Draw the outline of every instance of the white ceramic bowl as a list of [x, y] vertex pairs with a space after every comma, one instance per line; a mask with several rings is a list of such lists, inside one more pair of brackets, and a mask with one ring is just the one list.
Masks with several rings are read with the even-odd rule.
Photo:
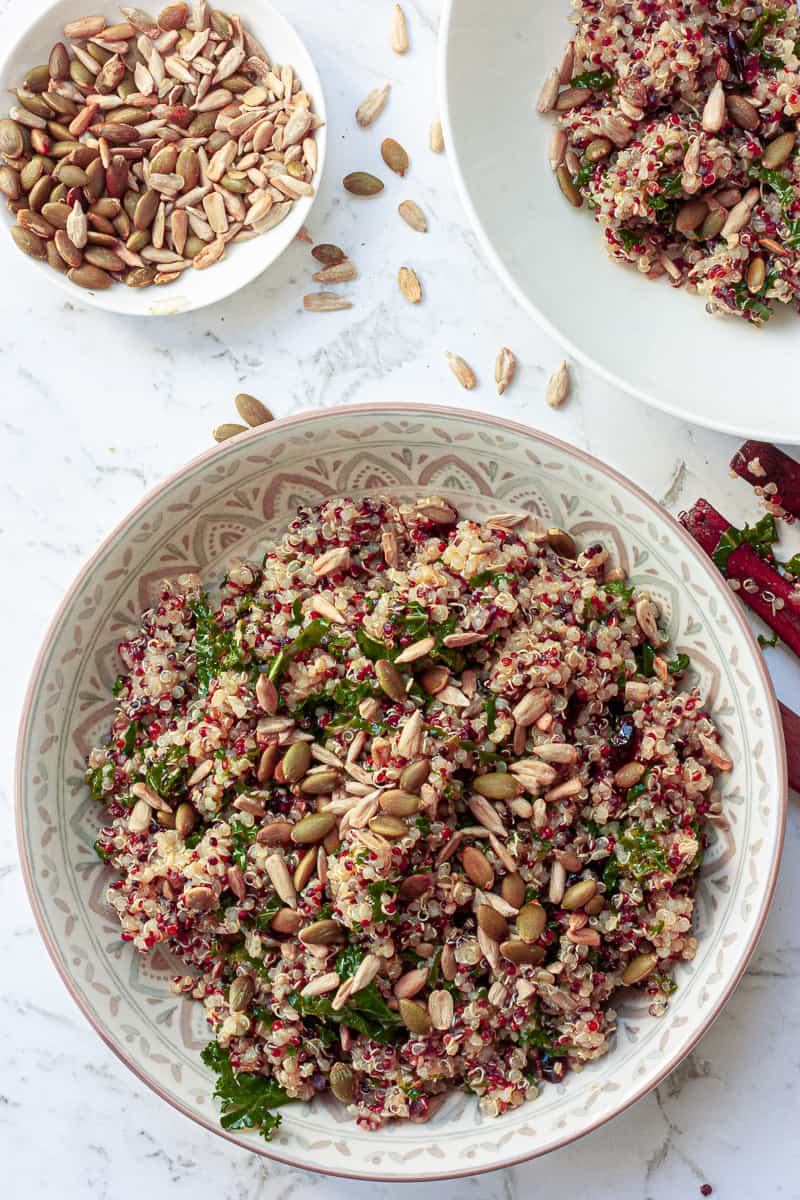
[[[137, 316], [157, 316], [188, 312], [222, 300], [255, 279], [281, 255], [308, 218], [324, 170], [327, 142], [327, 127], [323, 124], [316, 134], [318, 149], [318, 169], [314, 177], [315, 195], [297, 200], [285, 220], [278, 227], [250, 241], [230, 246], [222, 260], [204, 271], [189, 269], [173, 284], [136, 290], [119, 283], [95, 293], [78, 287], [46, 264], [26, 257], [17, 249], [8, 232], [15, 220], [2, 206], [0, 241], [3, 255], [14, 256], [15, 270], [22, 261], [39, 273], [42, 287], [56, 286], [67, 292], [74, 301], [116, 313]], [[290, 64], [312, 97], [315, 111], [325, 120], [326, 111], [321, 82], [308, 51], [293, 27], [267, 0], [232, 0], [232, 4], [216, 6], [240, 14], [246, 28], [259, 40], [273, 63]], [[83, 0], [57, 0], [40, 14], [8, 51], [0, 69], [0, 89], [5, 95], [0, 114], [5, 117], [14, 98], [6, 93], [19, 85], [28, 68], [47, 61], [52, 45], [63, 38], [64, 25], [90, 11], [107, 12], [109, 21], [120, 19], [115, 3], [89, 8]]]
[[695, 423], [736, 434], [800, 444], [800, 422], [794, 392], [800, 318], [791, 311], [780, 312], [760, 331], [739, 320], [708, 317], [702, 298], [673, 290], [664, 279], [653, 283], [607, 258], [600, 230], [585, 208], [578, 213], [565, 202], [546, 159], [554, 119], [536, 114], [535, 101], [546, 73], [559, 63], [570, 34], [570, 0], [505, 0], [499, 5], [480, 0], [445, 0], [440, 35], [441, 106], [448, 152], [464, 202], [483, 249], [514, 295], [569, 353], [642, 400]]
[[[777, 708], [760, 651], [722, 577], [672, 518], [632, 485], [589, 456], [525, 427], [459, 410], [399, 404], [324, 410], [263, 426], [207, 452], [150, 493], [107, 539], [74, 583], [48, 632], [31, 683], [19, 739], [17, 809], [21, 857], [35, 912], [46, 944], [69, 989], [103, 1039], [146, 1084], [205, 1127], [255, 1151], [320, 1172], [400, 1181], [473, 1174], [544, 1153], [599, 1126], [652, 1088], [691, 1049], [719, 1012], [743, 972], [763, 925], [775, 883], [786, 811], [785, 759]], [[285, 1107], [280, 1132], [268, 1146], [253, 1133], [222, 1134], [199, 1051], [209, 1038], [201, 1004], [172, 996], [166, 985], [181, 967], [160, 948], [145, 958], [121, 942], [118, 922], [103, 900], [112, 874], [91, 851], [102, 815], [83, 782], [84, 756], [108, 731], [110, 687], [118, 671], [116, 643], [154, 598], [160, 579], [194, 569], [213, 582], [232, 556], [249, 554], [288, 522], [299, 504], [335, 495], [392, 495], [406, 499], [439, 492], [469, 516], [524, 510], [572, 530], [581, 544], [602, 539], [636, 584], [657, 595], [674, 644], [689, 655], [735, 766], [722, 782], [726, 820], [712, 828], [696, 911], [697, 957], [677, 970], [678, 988], [665, 1018], [655, 1020], [638, 994], [619, 1004], [619, 1030], [612, 1053], [557, 1086], [546, 1086], [537, 1100], [496, 1120], [480, 1118], [475, 1097], [455, 1094], [428, 1125], [398, 1124], [370, 1134], [357, 1127], [332, 1099]]]

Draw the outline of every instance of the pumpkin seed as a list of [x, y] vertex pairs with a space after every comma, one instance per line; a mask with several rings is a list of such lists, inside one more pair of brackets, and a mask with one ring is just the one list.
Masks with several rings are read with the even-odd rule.
[[378, 683], [384, 693], [397, 702], [403, 702], [406, 697], [405, 683], [401, 674], [392, 663], [385, 659], [380, 659], [375, 664], [375, 672]]
[[35, 259], [44, 260], [46, 256], [45, 242], [39, 236], [20, 226], [14, 225], [11, 230], [12, 237], [19, 249], [27, 255]]
[[228, 996], [229, 1009], [233, 1012], [243, 1012], [248, 1008], [255, 995], [255, 985], [251, 975], [243, 975], [235, 978], [230, 985]]
[[331, 832], [336, 822], [336, 815], [328, 811], [324, 811], [309, 814], [292, 827], [291, 838], [294, 843], [307, 845], [320, 842]]
[[[303, 922], [303, 916], [291, 908], [285, 907], [278, 910], [270, 922], [270, 929], [276, 933], [291, 934], [297, 933], [302, 926]], [[316, 850], [312, 852], [316, 855]]]
[[526, 887], [525, 883], [521, 876], [516, 872], [504, 876], [500, 888], [501, 897], [509, 904], [516, 908], [520, 908], [524, 902]]
[[608, 156], [613, 151], [613, 144], [608, 138], [600, 137], [592, 140], [587, 146], [584, 152], [584, 156], [588, 162], [593, 163], [600, 161]]
[[369, 827], [371, 831], [389, 839], [396, 839], [405, 835], [408, 831], [408, 827], [401, 818], [388, 814], [374, 817], [369, 823]]
[[761, 291], [766, 278], [766, 265], [764, 259], [760, 256], [756, 256], [751, 261], [748, 267], [746, 281], [748, 289], [752, 294], [756, 294]]
[[235, 31], [232, 23], [228, 16], [219, 10], [214, 10], [210, 16], [210, 21], [212, 29], [219, 37], [225, 41], [232, 41]]
[[574, 911], [580, 909], [593, 898], [597, 891], [597, 882], [591, 878], [577, 882], [567, 889], [561, 901], [561, 907], [568, 911]]
[[20, 195], [20, 178], [16, 171], [6, 165], [0, 166], [0, 192], [10, 200], [17, 200]]
[[557, 527], [553, 527], [547, 530], [546, 535], [547, 544], [553, 549], [555, 553], [561, 557], [574, 560], [577, 556], [577, 547], [573, 538], [565, 531]]
[[496, 800], [504, 800], [513, 798], [521, 794], [523, 788], [512, 775], [506, 772], [491, 772], [476, 777], [472, 782], [472, 786], [477, 793], [485, 797]]
[[46, 257], [49, 266], [61, 274], [66, 274], [69, 268], [58, 252], [54, 241], [48, 241], [46, 244]]
[[[49, 75], [53, 80], [62, 81], [67, 77], [69, 70], [69, 55], [67, 50], [63, 43], [59, 42], [52, 47], [48, 62], [48, 71]], [[53, 98], [51, 95], [51, 102]]]
[[417, 1001], [410, 999], [400, 999], [398, 1003], [399, 1013], [404, 1024], [409, 1031], [418, 1036], [426, 1036], [432, 1028], [432, 1023], [427, 1008]]
[[426, 758], [420, 758], [406, 767], [401, 774], [399, 780], [400, 788], [407, 793], [416, 793], [421, 786], [427, 781], [430, 773], [430, 760]]
[[757, 108], [744, 97], [733, 93], [726, 96], [726, 105], [729, 116], [734, 123], [741, 128], [752, 132], [760, 126], [761, 119]]
[[622, 983], [626, 986], [630, 986], [641, 981], [654, 969], [658, 962], [658, 956], [652, 953], [638, 955], [629, 962], [622, 975]]
[[0, 122], [0, 154], [6, 158], [18, 158], [24, 153], [24, 139], [22, 131], [19, 125], [9, 118], [2, 118]]
[[313, 876], [316, 867], [317, 853], [317, 848], [314, 844], [302, 858], [295, 869], [292, 880], [295, 888], [298, 892], [302, 891]]
[[419, 898], [432, 887], [432, 877], [428, 874], [418, 873], [407, 877], [400, 884], [397, 894], [400, 899], [405, 902], [409, 902]]
[[388, 789], [380, 795], [380, 808], [395, 817], [406, 817], [414, 815], [419, 811], [422, 802], [419, 796], [400, 789]]
[[580, 208], [583, 204], [583, 198], [570, 173], [566, 165], [562, 163], [557, 169], [555, 174], [560, 188], [564, 196], [573, 207]]
[[350, 1104], [353, 1100], [355, 1092], [354, 1076], [352, 1068], [342, 1062], [337, 1062], [332, 1065], [329, 1077], [330, 1090], [339, 1101], [344, 1104]]
[[389, 168], [401, 177], [405, 175], [409, 166], [409, 157], [402, 145], [392, 138], [385, 138], [381, 146], [381, 153], [384, 161]]
[[725, 209], [716, 209], [711, 211], [705, 219], [701, 227], [699, 236], [704, 240], [710, 240], [715, 238], [719, 235], [727, 220], [728, 214]]
[[762, 164], [766, 167], [773, 169], [783, 165], [790, 157], [794, 148], [796, 140], [796, 134], [792, 132], [786, 132], [773, 139], [766, 147], [762, 156]]
[[535, 942], [540, 938], [547, 924], [547, 915], [543, 906], [536, 901], [531, 901], [521, 908], [516, 919], [517, 930], [521, 939], [526, 942]]
[[545, 952], [543, 947], [536, 945], [530, 945], [523, 941], [515, 939], [510, 939], [500, 944], [500, 952], [507, 960], [519, 965], [538, 965], [544, 960]]
[[54, 238], [55, 246], [60, 256], [69, 268], [77, 268], [81, 266], [82, 262], [82, 255], [80, 251], [72, 242], [65, 230], [57, 229]]
[[307, 773], [312, 761], [311, 751], [307, 742], [299, 741], [292, 744], [286, 752], [281, 762], [281, 767], [285, 780], [291, 784], [299, 782]]
[[366, 172], [358, 171], [349, 174], [343, 178], [343, 184], [346, 190], [356, 196], [365, 197], [377, 195], [384, 189], [384, 184], [380, 179]]
[[477, 908], [476, 917], [478, 925], [490, 938], [499, 943], [506, 939], [508, 932], [508, 922], [503, 916], [488, 904], [482, 904]]
[[483, 890], [490, 890], [494, 882], [494, 870], [486, 856], [477, 847], [467, 846], [461, 856], [462, 864], [467, 875], [472, 882]]
[[314, 258], [326, 266], [333, 266], [342, 263], [347, 257], [342, 249], [333, 244], [319, 244], [312, 248], [311, 253]]
[[340, 779], [340, 773], [333, 769], [318, 771], [306, 776], [300, 786], [300, 791], [305, 795], [319, 796], [329, 794], [336, 786]]
[[274, 419], [272, 413], [257, 399], [251, 395], [244, 393], [236, 395], [235, 402], [237, 410], [244, 421], [253, 428], [268, 423]]
[[126, 265], [120, 257], [113, 251], [106, 247], [94, 245], [88, 245], [84, 251], [84, 261], [94, 266], [110, 272], [119, 272], [124, 270]]
[[212, 436], [216, 442], [222, 442], [241, 433], [247, 432], [247, 426], [234, 423], [224, 423], [214, 428], [212, 432]]
[[300, 930], [298, 937], [305, 945], [330, 945], [345, 938], [345, 930], [334, 919], [322, 919], [312, 923]]

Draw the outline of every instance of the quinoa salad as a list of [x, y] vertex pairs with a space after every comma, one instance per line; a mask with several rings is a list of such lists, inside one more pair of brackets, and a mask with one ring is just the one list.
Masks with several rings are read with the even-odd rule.
[[608, 1052], [614, 1043], [617, 991], [636, 985], [658, 1017], [675, 987], [671, 968], [695, 955], [692, 915], [706, 819], [721, 812], [715, 777], [732, 767], [699, 692], [683, 682], [690, 660], [667, 649], [655, 601], [629, 584], [601, 544], [578, 550], [568, 531], [543, 528], [528, 514], [498, 514], [481, 522], [460, 518], [449, 502], [435, 496], [416, 501], [332, 499], [300, 512], [258, 564], [235, 561], [212, 599], [194, 574], [162, 584], [157, 601], [118, 649], [124, 671], [114, 684], [115, 709], [108, 742], [90, 753], [86, 781], [105, 811], [95, 850], [117, 872], [106, 893], [127, 941], [142, 953], [161, 943], [186, 965], [171, 987], [203, 1004], [213, 1039], [201, 1056], [214, 1073], [223, 1127], [273, 1132], [281, 1105], [329, 1092], [368, 1131], [392, 1119], [426, 1121], [453, 1091], [471, 1092], [486, 1116], [501, 1115]]
[[708, 313], [739, 316], [759, 327], [772, 316], [777, 302], [800, 310], [800, 199], [796, 131], [800, 105], [800, 17], [796, 0], [754, 4], [741, 0], [572, 0], [574, 33], [561, 62], [546, 79], [537, 106], [540, 113], [554, 112], [557, 122], [550, 145], [550, 162], [565, 197], [574, 207], [588, 206], [603, 231], [607, 253], [653, 280], [665, 275], [673, 285], [704, 296]]

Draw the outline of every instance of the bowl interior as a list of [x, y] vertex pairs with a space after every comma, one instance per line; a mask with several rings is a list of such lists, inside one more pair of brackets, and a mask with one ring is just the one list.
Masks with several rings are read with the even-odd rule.
[[71, 590], [48, 635], [36, 669], [20, 737], [17, 813], [23, 861], [36, 913], [51, 953], [67, 984], [102, 1037], [144, 1081], [193, 1118], [220, 1133], [207, 1073], [197, 1054], [207, 1040], [201, 1005], [170, 995], [166, 981], [179, 969], [162, 950], [143, 958], [120, 942], [118, 925], [104, 905], [104, 890], [112, 876], [91, 851], [100, 815], [82, 780], [84, 756], [108, 726], [110, 686], [119, 669], [115, 645], [151, 601], [160, 579], [196, 569], [212, 582], [230, 557], [254, 552], [292, 516], [298, 505], [333, 495], [392, 495], [408, 499], [438, 491], [470, 516], [523, 509], [572, 530], [581, 544], [601, 539], [638, 585], [648, 587], [660, 600], [675, 646], [688, 654], [736, 765], [723, 781], [725, 821], [714, 827], [697, 911], [698, 957], [678, 971], [679, 988], [665, 1017], [656, 1021], [636, 995], [623, 1002], [613, 1053], [560, 1085], [546, 1087], [537, 1101], [496, 1120], [481, 1119], [474, 1098], [455, 1094], [427, 1127], [400, 1125], [370, 1135], [354, 1126], [335, 1103], [290, 1106], [269, 1149], [253, 1135], [232, 1135], [237, 1142], [302, 1166], [344, 1174], [402, 1179], [474, 1173], [552, 1149], [612, 1117], [658, 1081], [688, 1051], [719, 1010], [745, 965], [766, 914], [780, 853], [786, 794], [775, 703], [759, 652], [722, 582], [694, 551], [680, 529], [648, 499], [594, 461], [533, 431], [470, 414], [408, 405], [334, 410], [282, 421], [235, 439], [198, 459], [146, 498], [100, 549]]
[[799, 318], [792, 311], [779, 312], [761, 332], [740, 320], [708, 317], [702, 298], [672, 289], [665, 280], [651, 282], [607, 258], [601, 231], [585, 208], [578, 212], [566, 204], [547, 161], [547, 150], [554, 122], [535, 113], [535, 102], [544, 77], [560, 60], [570, 34], [570, 0], [551, 0], [547, 5], [511, 0], [495, 7], [478, 0], [447, 0], [442, 24], [440, 80], [448, 146], [465, 203], [489, 255], [519, 300], [575, 355], [636, 396], [684, 418], [720, 430], [779, 441], [800, 442], [800, 427], [790, 394]]
[[[231, 246], [222, 260], [203, 272], [188, 268], [176, 283], [136, 290], [119, 283], [100, 293], [79, 288], [43, 262], [25, 258], [28, 267], [39, 272], [43, 286], [58, 286], [74, 300], [109, 311], [135, 316], [166, 315], [191, 311], [225, 298], [257, 277], [288, 247], [305, 221], [315, 199], [314, 195], [297, 200], [285, 220], [273, 230], [247, 242]], [[310, 56], [296, 31], [267, 0], [239, 0], [230, 8], [241, 16], [245, 26], [261, 43], [273, 63], [290, 64], [313, 99], [315, 111], [325, 120], [325, 103], [320, 79]], [[5, 93], [19, 86], [23, 75], [32, 66], [46, 62], [54, 42], [62, 40], [64, 24], [86, 14], [86, 7], [77, 0], [58, 0], [33, 21], [7, 53], [0, 69], [0, 89]], [[3, 206], [0, 218], [5, 229], [0, 238], [4, 253], [22, 261], [24, 256], [17, 250], [8, 232], [15, 220]], [[317, 131], [318, 169], [313, 182], [317, 193], [324, 168], [328, 133], [324, 125]], [[0, 115], [5, 116], [13, 97], [8, 97]], [[114, 19], [115, 7], [107, 8], [109, 22]]]

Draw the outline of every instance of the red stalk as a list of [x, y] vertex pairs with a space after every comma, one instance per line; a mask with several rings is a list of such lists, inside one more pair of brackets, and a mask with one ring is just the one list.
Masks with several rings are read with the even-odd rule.
[[731, 469], [738, 475], [752, 485], [774, 515], [779, 516], [791, 515], [800, 518], [800, 463], [772, 444], [756, 441], [747, 441], [736, 453], [730, 463]]
[[[724, 576], [733, 583], [737, 596], [763, 619], [776, 634], [800, 657], [800, 590], [771, 567], [748, 542], [731, 551], [723, 570]], [[712, 557], [722, 535], [730, 526], [728, 521], [704, 499], [699, 499], [689, 512], [680, 514], [679, 520], [706, 553]]]

